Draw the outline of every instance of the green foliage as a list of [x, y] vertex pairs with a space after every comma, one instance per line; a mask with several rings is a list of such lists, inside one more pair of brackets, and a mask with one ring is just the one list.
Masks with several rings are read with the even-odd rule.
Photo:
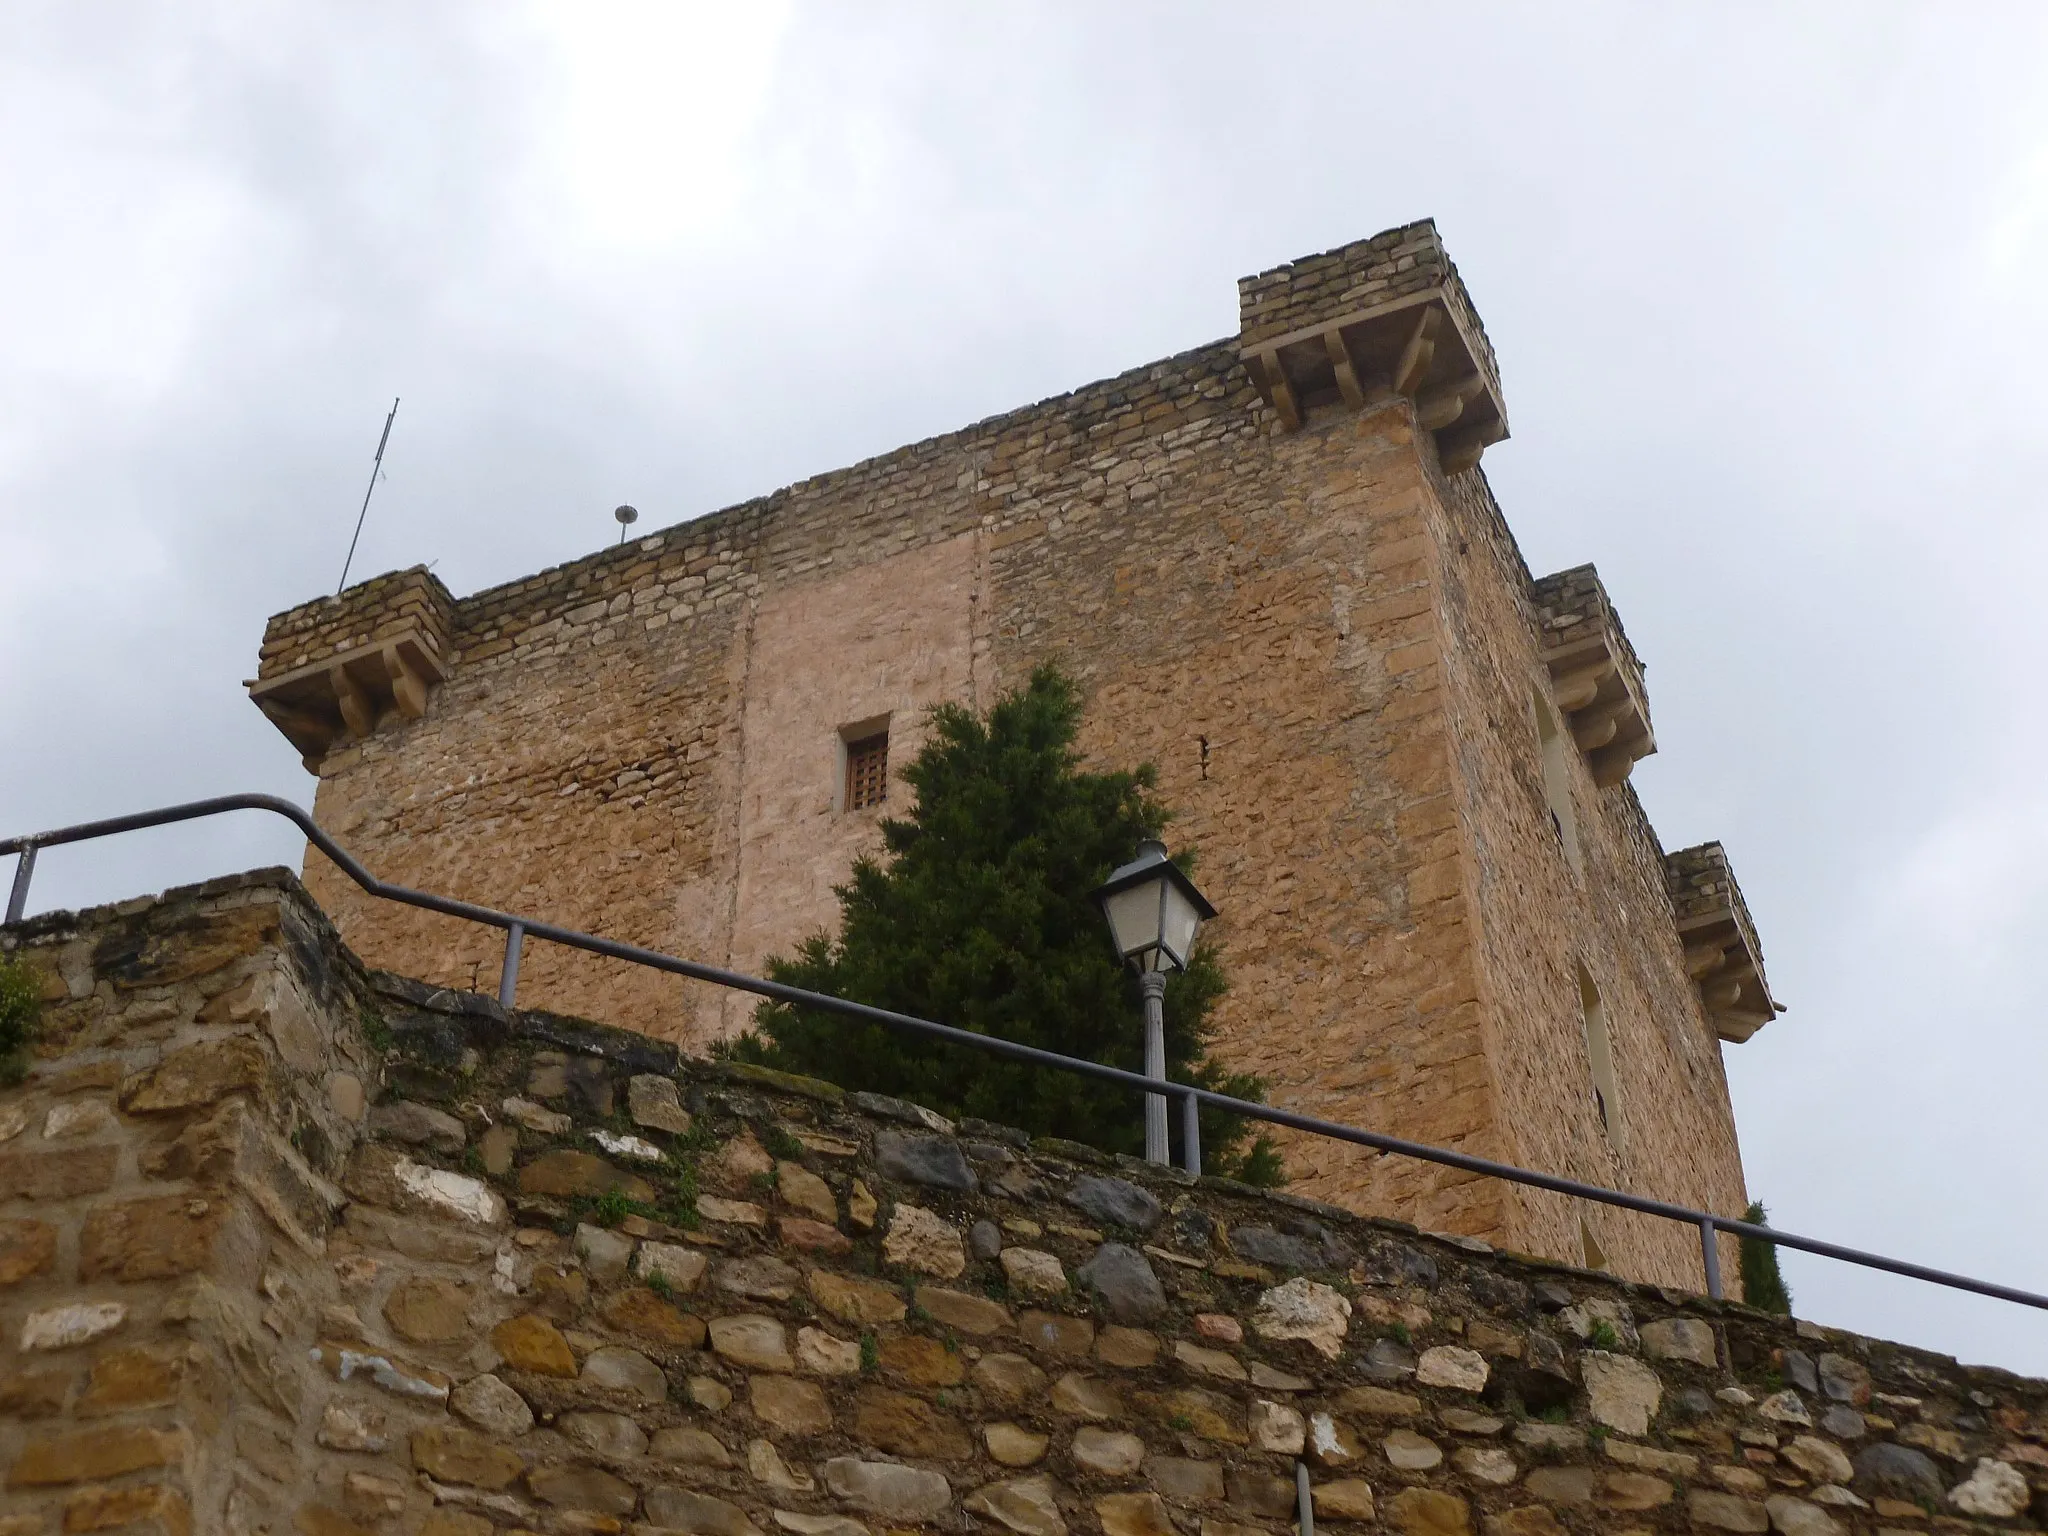
[[879, 1348], [876, 1335], [872, 1332], [863, 1332], [859, 1339], [860, 1361], [860, 1369], [863, 1374], [873, 1374], [879, 1367]]
[[[1791, 1295], [1781, 1275], [1776, 1245], [1759, 1239], [1745, 1237], [1740, 1240], [1740, 1270], [1743, 1298], [1749, 1305], [1768, 1312], [1789, 1316], [1792, 1309]], [[1754, 1225], [1767, 1225], [1767, 1211], [1761, 1203], [1752, 1203], [1745, 1213], [1744, 1220]]]
[[764, 1147], [772, 1156], [782, 1161], [801, 1162], [803, 1147], [801, 1142], [780, 1123], [769, 1122], [762, 1139]]
[[22, 959], [14, 957], [0, 960], [0, 1082], [18, 1082], [26, 1073], [28, 1047], [34, 1036], [41, 1009], [41, 976]]
[[673, 1286], [667, 1275], [657, 1272], [648, 1275], [645, 1280], [646, 1287], [664, 1300], [674, 1300]]
[[607, 1228], [617, 1227], [628, 1215], [634, 1214], [635, 1203], [618, 1189], [609, 1189], [598, 1197], [593, 1208], [593, 1215], [597, 1225]]
[[394, 1044], [395, 1036], [385, 1019], [367, 1005], [359, 1007], [359, 1023], [363, 1038], [370, 1047], [381, 1054], [389, 1051]]
[[1620, 1342], [1619, 1337], [1612, 1324], [1603, 1319], [1596, 1322], [1590, 1332], [1589, 1342], [1596, 1349], [1611, 1352], [1619, 1348]]
[[[1130, 772], [1085, 772], [1075, 748], [1081, 705], [1073, 684], [1054, 668], [1040, 667], [1025, 686], [1000, 698], [985, 717], [951, 704], [933, 710], [929, 741], [902, 775], [917, 797], [907, 817], [883, 821], [884, 856], [861, 859], [838, 894], [841, 916], [837, 937], [821, 933], [767, 966], [772, 979], [1082, 1058], [1142, 1071], [1142, 1012], [1136, 980], [1116, 959], [1090, 892], [1169, 820], [1149, 766]], [[1142, 1104], [1123, 1090], [783, 1004], [763, 1003], [751, 1031], [724, 1047], [729, 1057], [913, 1100], [955, 1117], [975, 1116], [1127, 1154], [1143, 1152]], [[1168, 1075], [1248, 1100], [1263, 1097], [1259, 1078], [1229, 1072], [1207, 1057], [1209, 1014], [1226, 985], [1213, 953], [1205, 949], [1167, 985], [1165, 1014]], [[1205, 1109], [1200, 1131], [1208, 1171], [1269, 1186], [1284, 1178], [1276, 1149], [1264, 1136], [1248, 1147], [1245, 1123]]]

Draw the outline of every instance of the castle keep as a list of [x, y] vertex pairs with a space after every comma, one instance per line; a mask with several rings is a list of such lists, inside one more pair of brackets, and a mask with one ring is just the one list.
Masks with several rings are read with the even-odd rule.
[[[1420, 223], [1242, 280], [1240, 334], [466, 599], [416, 568], [273, 617], [250, 694], [319, 775], [315, 815], [379, 876], [747, 971], [836, 919], [831, 891], [904, 793], [893, 776], [918, 748], [926, 708], [944, 700], [981, 705], [1052, 658], [1086, 689], [1085, 750], [1104, 765], [1156, 763], [1176, 845], [1197, 848], [1232, 991], [1219, 1012], [1220, 1054], [1297, 1110], [1734, 1215], [1747, 1203], [1719, 1046], [1744, 1040], [1776, 1013], [1743, 899], [1718, 844], [1665, 854], [1628, 781], [1655, 743], [1642, 666], [1593, 567], [1531, 577], [1480, 468], [1508, 421], [1492, 348], [1432, 224]], [[1651, 1280], [1698, 1287], [1701, 1262], [1689, 1231], [1445, 1170], [1320, 1144], [1292, 1164], [1300, 1194]], [[748, 1000], [538, 945], [522, 971], [522, 1002], [603, 1019], [697, 1051], [746, 1024]], [[500, 955], [483, 930], [370, 901], [314, 854], [305, 879], [349, 944], [375, 964], [457, 987], [493, 977]]]

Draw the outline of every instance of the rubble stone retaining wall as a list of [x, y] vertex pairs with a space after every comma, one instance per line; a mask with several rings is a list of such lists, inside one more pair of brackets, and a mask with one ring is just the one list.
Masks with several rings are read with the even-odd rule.
[[860, 1536], [925, 1529], [1017, 1536], [1282, 1536], [1295, 1521], [1295, 1468], [1305, 1466], [1319, 1527], [1432, 1536], [1688, 1531], [1820, 1536], [2034, 1529], [2048, 1507], [2048, 1384], [1697, 1297], [1528, 1259], [1303, 1200], [1185, 1176], [802, 1079], [680, 1058], [672, 1044], [362, 970], [291, 877], [272, 871], [5, 930], [0, 943], [44, 972], [48, 1007], [27, 1081], [0, 1090], [0, 1536], [105, 1531], [487, 1536], [493, 1532]]

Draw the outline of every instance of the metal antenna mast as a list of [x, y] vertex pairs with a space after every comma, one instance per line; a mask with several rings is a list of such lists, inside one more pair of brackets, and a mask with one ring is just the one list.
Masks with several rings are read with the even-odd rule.
[[381, 471], [381, 460], [387, 444], [400, 400], [396, 396], [383, 428], [373, 464], [373, 470], [337, 588], [337, 595], [345, 589], [347, 575], [353, 559], [370, 500]]

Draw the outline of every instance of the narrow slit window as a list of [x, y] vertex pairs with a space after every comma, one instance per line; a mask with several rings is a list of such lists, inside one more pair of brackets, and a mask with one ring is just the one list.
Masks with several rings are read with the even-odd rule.
[[1539, 691], [1532, 695], [1538, 730], [1543, 790], [1553, 827], [1571, 868], [1576, 872], [1582, 870], [1582, 856], [1571, 793], [1571, 761], [1575, 748], [1551, 704]]
[[1578, 973], [1585, 1041], [1596, 1109], [1606, 1138], [1619, 1151], [1621, 1143], [1621, 1126], [1611, 1042], [1603, 1004], [1599, 991], [1584, 968], [1580, 965]]
[[846, 743], [846, 770], [845, 805], [847, 810], [856, 811], [884, 804], [887, 797], [888, 765], [888, 735], [885, 731]]

